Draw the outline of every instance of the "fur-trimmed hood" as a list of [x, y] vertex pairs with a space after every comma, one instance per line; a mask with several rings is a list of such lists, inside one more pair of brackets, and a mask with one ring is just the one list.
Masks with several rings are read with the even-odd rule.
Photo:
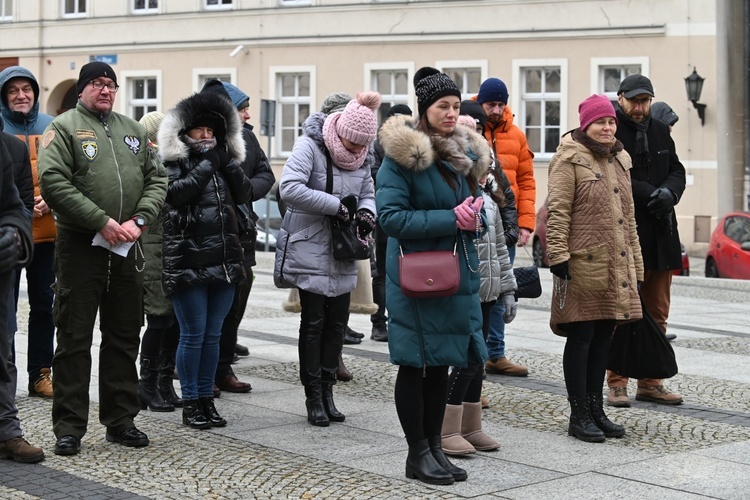
[[460, 174], [466, 176], [470, 174], [478, 178], [489, 169], [491, 162], [490, 147], [482, 136], [466, 127], [456, 127], [451, 135], [446, 136], [434, 135], [430, 136], [417, 129], [418, 118], [406, 116], [392, 116], [382, 126], [378, 135], [378, 140], [386, 155], [405, 168], [417, 171], [426, 170], [438, 160], [442, 160], [448, 163]]
[[159, 155], [163, 161], [174, 161], [187, 158], [190, 153], [188, 146], [182, 139], [187, 129], [196, 117], [205, 114], [215, 114], [224, 123], [226, 131], [223, 137], [217, 136], [217, 147], [225, 147], [232, 158], [240, 163], [244, 161], [246, 153], [244, 139], [242, 135], [242, 125], [238, 113], [231, 102], [226, 98], [211, 92], [200, 92], [192, 95], [182, 100], [165, 115], [158, 132]]

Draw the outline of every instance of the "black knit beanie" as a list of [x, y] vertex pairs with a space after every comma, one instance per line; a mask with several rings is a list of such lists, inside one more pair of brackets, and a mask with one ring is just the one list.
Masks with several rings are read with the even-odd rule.
[[93, 80], [100, 77], [107, 77], [113, 80], [113, 81], [117, 86], [117, 78], [113, 69], [106, 63], [98, 61], [93, 61], [82, 66], [79, 74], [79, 78], [76, 84], [76, 88], [77, 94], [81, 94], [88, 83]]
[[420, 117], [424, 115], [425, 111], [440, 98], [451, 95], [461, 98], [461, 93], [455, 82], [446, 74], [434, 68], [428, 67], [423, 67], [416, 72], [413, 80], [418, 104], [418, 113]]

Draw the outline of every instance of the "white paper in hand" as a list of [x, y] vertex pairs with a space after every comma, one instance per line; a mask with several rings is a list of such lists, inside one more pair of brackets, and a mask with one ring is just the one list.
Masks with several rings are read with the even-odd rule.
[[113, 246], [108, 243], [102, 235], [98, 231], [92, 241], [92, 246], [99, 246], [112, 251], [114, 253], [123, 257], [126, 257], [129, 251], [133, 244], [133, 242], [120, 242]]

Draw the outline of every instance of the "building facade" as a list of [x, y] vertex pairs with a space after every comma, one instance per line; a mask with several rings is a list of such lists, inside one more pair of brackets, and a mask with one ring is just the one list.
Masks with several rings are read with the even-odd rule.
[[[332, 91], [376, 90], [383, 95], [381, 118], [394, 103], [417, 106], [411, 81], [417, 68], [428, 64], [449, 73], [463, 90], [465, 98], [473, 96], [484, 78], [499, 77], [507, 83], [515, 121], [526, 133], [535, 155], [539, 207], [546, 196], [547, 165], [563, 133], [577, 126], [579, 102], [594, 92], [615, 96], [621, 78], [639, 72], [652, 79], [657, 101], [666, 101], [680, 117], [672, 133], [688, 175], [688, 187], [677, 209], [681, 237], [692, 254], [703, 251], [717, 218], [732, 209], [747, 209], [747, 73], [747, 7], [742, 0], [452, 0], [42, 0], [38, 2], [0, 0], [0, 67], [18, 63], [34, 72], [42, 86], [41, 110], [55, 115], [76, 104], [74, 85], [81, 65], [95, 59], [109, 62], [117, 73], [120, 87], [115, 110], [136, 118], [151, 110], [165, 111], [213, 77], [232, 82], [251, 96], [251, 124], [261, 125], [261, 108], [270, 111], [274, 124], [271, 135], [260, 139], [279, 174], [304, 121]], [[704, 124], [687, 98], [684, 79], [695, 69], [706, 79], [699, 102], [706, 105]]]

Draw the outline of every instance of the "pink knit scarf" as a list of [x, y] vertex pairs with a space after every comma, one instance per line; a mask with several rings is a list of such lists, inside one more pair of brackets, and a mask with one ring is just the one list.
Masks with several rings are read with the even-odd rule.
[[346, 149], [336, 131], [336, 124], [342, 113], [335, 113], [328, 116], [325, 121], [323, 127], [323, 137], [325, 145], [329, 152], [335, 165], [342, 169], [352, 171], [359, 169], [363, 164], [366, 158], [369, 147], [364, 147], [360, 153], [355, 154]]

